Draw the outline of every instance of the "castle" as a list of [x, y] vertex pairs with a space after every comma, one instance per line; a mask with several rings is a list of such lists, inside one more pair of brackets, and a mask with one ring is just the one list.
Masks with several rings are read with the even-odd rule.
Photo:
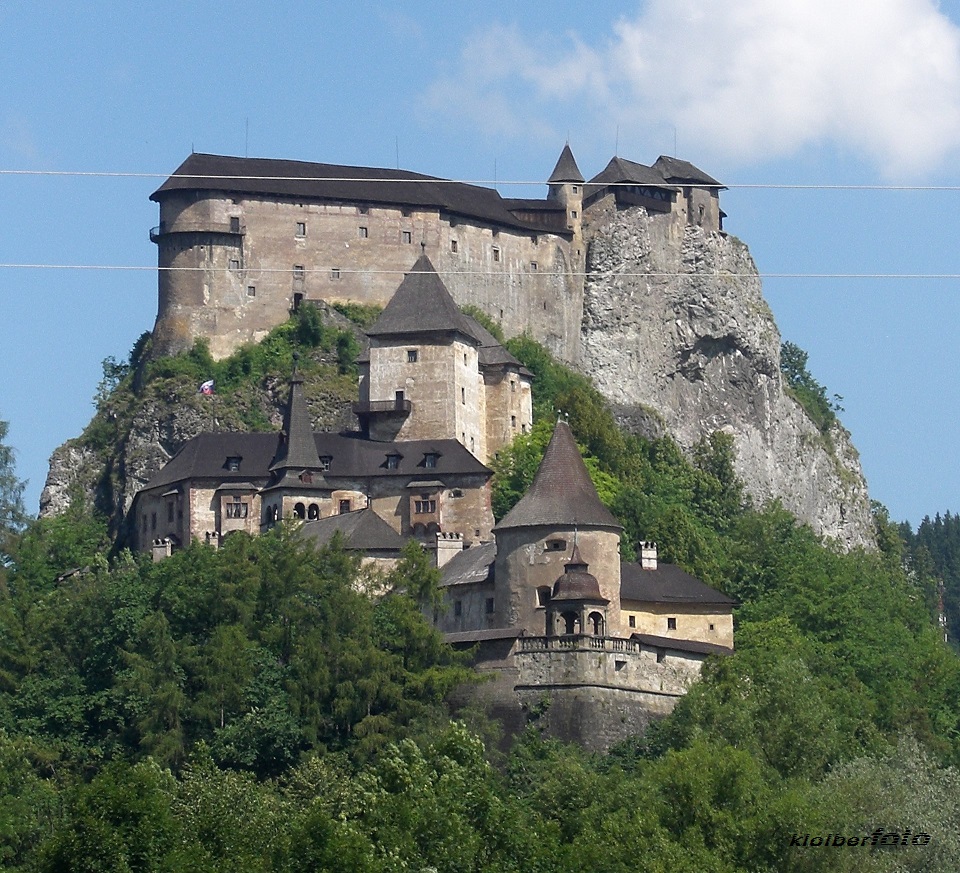
[[596, 749], [643, 730], [650, 719], [669, 712], [698, 674], [706, 656], [730, 652], [733, 644], [732, 601], [674, 566], [658, 563], [655, 543], [642, 543], [639, 565], [620, 559], [621, 526], [600, 501], [567, 423], [559, 421], [530, 489], [505, 517], [494, 525], [490, 500], [491, 471], [483, 462], [532, 425], [531, 376], [485, 329], [460, 311], [429, 258], [422, 253], [368, 333], [370, 350], [360, 357], [358, 432], [313, 433], [300, 374], [295, 368], [281, 433], [203, 433], [191, 439], [135, 497], [129, 516], [134, 545], [160, 559], [191, 538], [216, 546], [234, 530], [257, 535], [286, 517], [302, 521], [301, 534], [322, 544], [339, 531], [347, 548], [388, 567], [411, 536], [433, 552], [447, 606], [432, 618], [452, 644], [474, 648], [477, 668], [495, 678], [476, 692], [513, 733], [536, 710], [551, 733]]
[[158, 247], [159, 303], [154, 335], [154, 353], [167, 354], [185, 350], [199, 337], [208, 339], [213, 357], [225, 357], [243, 343], [259, 340], [305, 299], [385, 305], [422, 246], [458, 305], [475, 305], [501, 324], [507, 336], [528, 332], [564, 360], [575, 361], [578, 355], [586, 252], [593, 232], [616, 210], [639, 206], [674, 223], [678, 230], [689, 224], [722, 231], [718, 182], [688, 162], [662, 156], [650, 167], [615, 156], [601, 172], [586, 182], [568, 145], [564, 147], [548, 182], [546, 199], [505, 198], [491, 189], [399, 170], [192, 154], [151, 197], [160, 206], [160, 223], [149, 234]]

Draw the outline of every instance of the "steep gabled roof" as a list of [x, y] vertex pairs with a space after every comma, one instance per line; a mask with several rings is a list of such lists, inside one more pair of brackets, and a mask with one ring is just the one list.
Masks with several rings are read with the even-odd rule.
[[651, 167], [616, 156], [614, 156], [602, 171], [589, 181], [590, 186], [600, 186], [617, 183], [631, 183], [639, 185], [660, 187], [673, 191], [677, 190], [675, 186], [668, 185], [661, 172]]
[[286, 469], [318, 470], [321, 466], [315, 443], [313, 430], [303, 391], [303, 378], [295, 361], [290, 384], [289, 400], [285, 411], [283, 427], [276, 454], [270, 467], [271, 471]]
[[341, 533], [344, 539], [345, 547], [349, 550], [368, 552], [400, 552], [407, 541], [371, 508], [336, 515], [304, 523], [300, 529], [300, 534], [318, 546], [326, 545], [337, 532]]
[[720, 188], [724, 187], [717, 181], [691, 163], [677, 158], [660, 155], [652, 168], [659, 172], [666, 181], [682, 184], [700, 185]]
[[557, 424], [532, 484], [524, 496], [496, 526], [495, 530], [534, 526], [560, 526], [622, 530], [621, 526], [600, 500], [580, 453], [568, 423], [561, 420]]
[[722, 606], [730, 608], [736, 605], [736, 601], [702, 582], [675, 565], [659, 563], [656, 569], [644, 569], [640, 564], [622, 562], [621, 567], [621, 601], [634, 601], [650, 603]]
[[551, 175], [548, 180], [548, 184], [562, 183], [566, 182], [577, 183], [582, 183], [584, 178], [578, 167], [569, 144], [565, 144], [555, 167]]
[[[208, 191], [265, 196], [433, 208], [502, 226], [528, 231], [534, 226], [513, 216], [497, 191], [481, 186], [449, 181], [405, 170], [351, 166], [276, 159], [250, 158], [194, 153], [189, 156], [150, 197], [160, 203], [168, 194], [183, 191]], [[564, 232], [544, 226], [543, 232]]]
[[495, 367], [506, 366], [515, 368], [522, 374], [532, 376], [531, 372], [524, 367], [486, 328], [470, 315], [463, 315], [470, 327], [472, 336], [481, 344], [478, 353], [479, 365], [484, 366]]
[[490, 542], [471, 547], [463, 550], [454, 555], [441, 569], [441, 580], [440, 585], [444, 587], [489, 582], [493, 582], [493, 577], [496, 552], [496, 542]]
[[463, 335], [476, 345], [480, 345], [468, 320], [461, 312], [427, 256], [422, 254], [404, 278], [388, 304], [374, 323], [365, 331], [369, 337], [398, 336], [414, 334], [455, 332]]
[[[492, 472], [456, 439], [379, 442], [361, 438], [359, 434], [315, 433], [313, 437], [318, 457], [328, 458], [330, 469], [323, 474], [327, 482], [344, 478], [350, 479], [374, 477], [419, 478], [468, 475], [489, 476]], [[251, 483], [257, 487], [263, 487], [269, 475], [270, 468], [278, 452], [279, 433], [202, 433], [189, 440], [173, 458], [145, 485], [141, 492], [193, 480], [210, 480], [220, 483]], [[395, 454], [399, 459], [396, 467], [388, 467], [387, 454]], [[238, 469], [230, 471], [227, 458], [240, 458]], [[435, 466], [427, 468], [424, 459], [427, 454], [435, 455]]]

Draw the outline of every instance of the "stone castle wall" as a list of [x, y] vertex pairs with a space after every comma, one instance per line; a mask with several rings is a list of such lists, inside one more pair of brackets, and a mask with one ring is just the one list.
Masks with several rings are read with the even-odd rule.
[[572, 265], [576, 258], [569, 234], [496, 227], [432, 210], [246, 196], [232, 197], [211, 192], [170, 192], [161, 203], [159, 227], [154, 235], [159, 247], [159, 309], [154, 333], [157, 352], [172, 353], [188, 348], [196, 337], [208, 337], [214, 358], [224, 357], [245, 342], [257, 341], [286, 318], [298, 299], [385, 305], [422, 250], [428, 255], [458, 304], [475, 305], [500, 322], [509, 336], [528, 331], [567, 361], [576, 358], [582, 305], [582, 278]]

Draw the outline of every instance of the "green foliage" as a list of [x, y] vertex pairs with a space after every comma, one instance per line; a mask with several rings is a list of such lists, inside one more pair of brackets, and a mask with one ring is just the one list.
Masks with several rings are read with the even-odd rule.
[[5, 444], [9, 426], [6, 421], [0, 420], [0, 569], [11, 561], [16, 540], [26, 523], [26, 514], [22, 498], [25, 483], [17, 478], [15, 466], [15, 454], [13, 448]]
[[809, 372], [807, 368], [808, 353], [791, 342], [783, 342], [781, 348], [780, 369], [786, 381], [786, 386], [816, 426], [825, 434], [837, 422], [836, 413], [844, 411], [838, 402], [843, 399], [836, 395], [834, 401], [828, 400], [826, 388], [818, 382]]
[[374, 323], [383, 310], [383, 307], [373, 304], [345, 303], [333, 303], [333, 309], [348, 319], [362, 329], [366, 329]]

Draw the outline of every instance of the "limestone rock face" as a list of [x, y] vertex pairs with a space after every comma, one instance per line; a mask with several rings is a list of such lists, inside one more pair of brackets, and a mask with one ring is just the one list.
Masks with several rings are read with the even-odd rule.
[[588, 248], [579, 367], [612, 403], [623, 425], [647, 435], [668, 432], [686, 449], [717, 429], [734, 435], [737, 471], [756, 501], [779, 498], [784, 506], [819, 533], [836, 539], [846, 548], [874, 545], [868, 490], [848, 433], [839, 424], [823, 435], [785, 390], [780, 371], [780, 335], [762, 295], [760, 279], [747, 247], [736, 238], [690, 226], [677, 216], [649, 215], [641, 206], [617, 213], [607, 212], [604, 224], [592, 228]]

